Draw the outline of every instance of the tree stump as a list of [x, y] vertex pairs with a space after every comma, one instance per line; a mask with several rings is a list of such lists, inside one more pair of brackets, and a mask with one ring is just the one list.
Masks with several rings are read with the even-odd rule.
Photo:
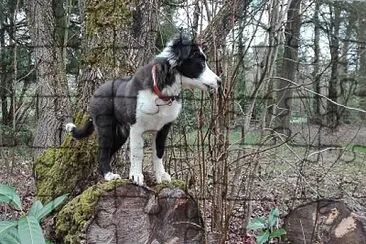
[[56, 233], [60, 242], [65, 243], [127, 243], [135, 244], [140, 243], [152, 243], [156, 244], [161, 243], [204, 243], [204, 227], [198, 206], [195, 200], [183, 190], [177, 187], [159, 185], [153, 189], [134, 185], [125, 180], [100, 183], [89, 188], [62, 208], [57, 218], [56, 229]]
[[363, 225], [358, 216], [350, 211], [350, 210], [343, 201], [323, 200], [319, 200], [298, 207], [289, 213], [285, 220], [285, 229], [286, 227], [288, 242], [296, 244], [311, 243], [334, 244], [343, 244], [347, 243], [358, 244], [362, 244], [366, 243], [366, 236]]
[[[97, 152], [98, 146], [95, 135], [83, 140], [76, 140], [71, 137], [71, 135], [66, 135], [64, 140], [61, 146], [56, 148], [51, 147], [44, 151], [35, 161], [33, 171], [35, 178], [36, 191], [37, 197], [42, 203], [46, 203], [63, 194], [69, 193], [71, 197], [78, 195], [88, 187], [96, 183], [101, 178], [97, 171]], [[82, 124], [88, 118], [85, 116], [79, 115], [75, 117], [76, 124]]]

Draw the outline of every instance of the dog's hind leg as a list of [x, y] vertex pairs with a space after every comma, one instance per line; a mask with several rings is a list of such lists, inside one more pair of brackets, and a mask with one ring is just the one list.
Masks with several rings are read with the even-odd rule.
[[153, 138], [153, 157], [152, 155], [153, 166], [157, 183], [167, 182], [171, 182], [171, 178], [169, 174], [165, 171], [163, 163], [162, 158], [164, 154], [165, 147], [165, 143], [169, 130], [171, 126], [171, 123], [167, 123], [169, 124], [164, 125], [162, 129], [155, 134], [155, 138]]
[[127, 126], [125, 127], [117, 125], [115, 131], [116, 129], [115, 136], [113, 142], [113, 148], [111, 154], [112, 157], [125, 143], [128, 138], [129, 134], [129, 127]]
[[121, 179], [120, 175], [112, 173], [110, 163], [112, 156], [116, 150], [116, 142], [117, 144], [116, 137], [116, 124], [115, 119], [111, 116], [101, 116], [97, 118], [97, 119], [95, 124], [97, 128], [98, 139], [99, 145], [98, 157], [99, 169], [103, 176], [105, 180], [110, 181], [108, 180]]

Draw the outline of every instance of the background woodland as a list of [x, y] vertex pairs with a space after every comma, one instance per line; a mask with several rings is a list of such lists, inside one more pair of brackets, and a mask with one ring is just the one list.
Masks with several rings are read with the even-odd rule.
[[[64, 133], [64, 124], [71, 121], [81, 123], [87, 114], [87, 107], [90, 96], [99, 85], [118, 76], [131, 75], [161, 50], [172, 35], [185, 31], [202, 45], [211, 67], [224, 80], [220, 92], [185, 91], [182, 96], [183, 111], [169, 135], [165, 158], [165, 164], [172, 177], [186, 182], [188, 190], [198, 201], [208, 230], [218, 235], [221, 242], [248, 243], [251, 238], [246, 229], [250, 217], [265, 215], [274, 207], [279, 208], [282, 217], [299, 204], [322, 198], [342, 199], [355, 211], [364, 212], [366, 192], [365, 164], [366, 146], [366, 1], [297, 0], [151, 0], [147, 1], [137, 0], [0, 0], [0, 27], [0, 181], [15, 187], [26, 201], [31, 202], [36, 195], [46, 200], [53, 199], [59, 191], [77, 193], [97, 180], [95, 173], [95, 157], [96, 147], [92, 140], [75, 143]], [[128, 148], [126, 144], [114, 161], [114, 167], [126, 177], [128, 168]], [[11, 212], [4, 206], [0, 206], [0, 220], [9, 217]], [[64, 168], [55, 169], [54, 162], [68, 162]], [[146, 172], [150, 170], [150, 164], [145, 163]], [[151, 150], [148, 143], [145, 152]]]

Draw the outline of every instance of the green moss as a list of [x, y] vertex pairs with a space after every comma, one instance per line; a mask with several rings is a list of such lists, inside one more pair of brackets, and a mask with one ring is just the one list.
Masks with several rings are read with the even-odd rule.
[[[73, 140], [71, 136], [66, 135], [63, 144], [58, 148], [49, 148], [37, 159], [34, 166], [36, 190], [37, 190], [37, 198], [44, 203], [49, 201], [62, 194], [73, 192], [76, 186], [83, 188], [79, 183], [83, 181], [81, 180], [86, 178], [97, 169], [96, 160], [97, 145], [95, 136], [92, 136], [86, 139], [78, 141], [77, 140]], [[75, 121], [78, 124], [82, 124], [87, 119], [79, 115]]]
[[101, 64], [103, 68], [116, 68], [116, 52], [115, 48], [124, 48], [122, 47], [115, 47], [115, 44], [120, 42], [114, 39], [119, 39], [123, 37], [122, 30], [127, 30], [133, 24], [133, 18], [131, 10], [136, 5], [134, 1], [126, 0], [117, 0], [113, 1], [107, 0], [85, 0], [85, 14], [86, 32], [87, 38], [91, 44], [89, 52], [86, 55], [86, 63], [92, 67], [100, 67]]
[[56, 227], [56, 235], [63, 240], [63, 243], [80, 243], [80, 234], [84, 231], [92, 217], [94, 213], [94, 208], [97, 201], [101, 195], [105, 192], [116, 188], [116, 187], [130, 182], [129, 180], [115, 180], [96, 184], [86, 190], [80, 195], [76, 197], [63, 207], [59, 213], [57, 218]]
[[162, 189], [167, 188], [171, 188], [176, 187], [181, 189], [184, 190], [186, 189], [186, 184], [185, 182], [181, 180], [174, 179], [169, 183], [164, 183], [158, 184], [154, 186], [154, 189], [158, 194]]

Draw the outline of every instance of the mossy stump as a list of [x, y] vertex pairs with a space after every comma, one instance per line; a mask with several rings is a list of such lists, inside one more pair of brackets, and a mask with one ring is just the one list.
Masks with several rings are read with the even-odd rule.
[[198, 205], [194, 199], [181, 188], [177, 187], [181, 183], [155, 187], [154, 189], [135, 185], [126, 180], [118, 180], [109, 182], [99, 183], [91, 187], [65, 205], [59, 213], [57, 218], [56, 229], [57, 238], [63, 243], [124, 243], [128, 244], [143, 243], [204, 243], [204, 227]]
[[[35, 162], [33, 172], [34, 170], [37, 198], [44, 203], [48, 202], [61, 195], [68, 193], [72, 197], [76, 196], [88, 187], [96, 183], [100, 178], [97, 172], [97, 148], [98, 148], [95, 136], [90, 137], [82, 140], [75, 140], [70, 135], [66, 135], [64, 141], [60, 147], [56, 148], [49, 148], [43, 152]], [[83, 124], [87, 117], [80, 115], [75, 118], [76, 124]]]
[[343, 201], [324, 200], [324, 199], [305, 204], [298, 207], [291, 211], [285, 219], [285, 226], [289, 243], [312, 243], [335, 244], [344, 244], [348, 243], [357, 244], [362, 244], [366, 243], [366, 234], [362, 222], [360, 221], [360, 217], [350, 211], [350, 210]]

